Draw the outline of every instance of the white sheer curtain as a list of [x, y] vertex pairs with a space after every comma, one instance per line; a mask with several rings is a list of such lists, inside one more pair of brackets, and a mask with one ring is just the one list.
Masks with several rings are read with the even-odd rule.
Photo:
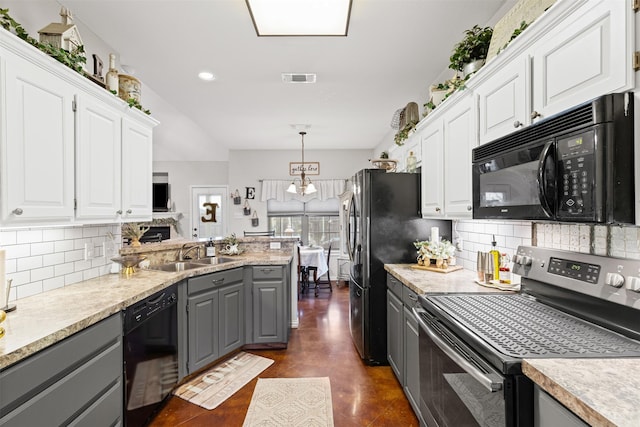
[[315, 199], [323, 201], [332, 198], [336, 198], [345, 191], [345, 180], [334, 179], [336, 180], [312, 180], [318, 192], [308, 195], [293, 194], [286, 191], [291, 183], [291, 180], [263, 180], [262, 184], [261, 201], [265, 202], [271, 199], [283, 202], [293, 200], [305, 202]]

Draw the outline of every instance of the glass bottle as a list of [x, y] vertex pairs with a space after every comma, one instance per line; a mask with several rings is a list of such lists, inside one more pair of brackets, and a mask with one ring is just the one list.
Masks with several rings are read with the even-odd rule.
[[414, 173], [416, 172], [416, 168], [417, 160], [413, 152], [414, 151], [410, 151], [406, 161], [406, 171], [410, 173]]
[[493, 274], [493, 280], [500, 280], [500, 265], [501, 255], [497, 248], [497, 243], [495, 240], [495, 236], [494, 234], [492, 244], [492, 248], [489, 253], [492, 258]]
[[106, 89], [110, 91], [114, 91], [118, 93], [119, 82], [118, 77], [118, 72], [115, 66], [115, 54], [111, 53], [109, 56], [109, 69], [106, 75], [105, 84], [106, 82]]

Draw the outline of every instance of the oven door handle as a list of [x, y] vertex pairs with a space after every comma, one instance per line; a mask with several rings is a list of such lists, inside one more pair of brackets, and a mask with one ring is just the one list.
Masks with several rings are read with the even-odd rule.
[[413, 307], [412, 310], [414, 315], [421, 327], [429, 336], [434, 343], [450, 358], [481, 384], [491, 392], [496, 392], [501, 390], [503, 385], [501, 381], [494, 381], [488, 376], [473, 365], [457, 352], [453, 349], [436, 333], [423, 321], [420, 313], [427, 313], [424, 309], [417, 307]]

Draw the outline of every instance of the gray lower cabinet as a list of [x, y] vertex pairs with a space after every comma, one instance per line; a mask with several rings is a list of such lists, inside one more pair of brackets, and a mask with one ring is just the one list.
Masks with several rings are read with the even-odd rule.
[[187, 314], [187, 347], [186, 367], [187, 373], [191, 373], [204, 367], [221, 357], [240, 347], [244, 344], [244, 323], [245, 319], [244, 300], [243, 269], [237, 268], [230, 270], [208, 274], [188, 279], [186, 286], [187, 302], [186, 310]]
[[388, 361], [414, 411], [420, 421], [420, 425], [426, 425], [422, 419], [419, 409], [420, 388], [419, 361], [419, 326], [411, 310], [419, 300], [416, 293], [404, 285], [393, 276], [387, 274], [387, 335]]
[[584, 422], [572, 412], [548, 394], [538, 386], [534, 384], [534, 427], [554, 427], [558, 426], [567, 427], [586, 427], [589, 425]]
[[252, 266], [248, 268], [251, 276], [250, 284], [251, 288], [252, 323], [251, 334], [251, 344], [281, 344], [285, 345], [288, 341], [290, 317], [290, 266], [270, 265], [266, 266]]
[[388, 279], [387, 300], [387, 359], [398, 380], [402, 383], [404, 375], [404, 350], [403, 327], [403, 305], [401, 300], [402, 284], [394, 279], [392, 280]]
[[0, 372], [0, 426], [42, 426], [46, 425], [101, 426], [121, 425], [123, 412], [122, 357], [122, 315], [118, 313], [47, 348]]

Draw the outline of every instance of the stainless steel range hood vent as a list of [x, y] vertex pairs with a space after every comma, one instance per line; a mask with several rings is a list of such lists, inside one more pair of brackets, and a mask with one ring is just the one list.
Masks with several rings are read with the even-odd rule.
[[282, 81], [285, 83], [316, 83], [316, 73], [282, 73]]

